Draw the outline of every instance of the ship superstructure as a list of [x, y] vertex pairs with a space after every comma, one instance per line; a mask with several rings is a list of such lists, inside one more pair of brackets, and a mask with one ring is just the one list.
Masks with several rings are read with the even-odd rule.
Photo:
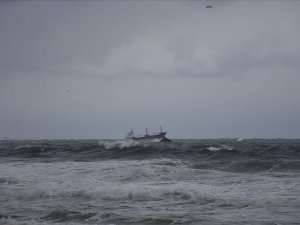
[[145, 131], [146, 129], [146, 133], [143, 135], [135, 135], [132, 129], [130, 130], [132, 131], [128, 132], [125, 138], [127, 140], [148, 140], [150, 141], [155, 139], [159, 139], [163, 140], [168, 139], [164, 136], [168, 133], [167, 132], [163, 132], [161, 126], [160, 128], [160, 132], [156, 133], [148, 134], [148, 131], [146, 127]]

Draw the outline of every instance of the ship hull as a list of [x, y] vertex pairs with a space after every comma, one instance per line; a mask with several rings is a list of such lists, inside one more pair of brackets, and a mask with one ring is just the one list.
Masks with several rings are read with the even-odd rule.
[[139, 137], [131, 137], [132, 140], [149, 140], [160, 139], [165, 138], [165, 136], [167, 132], [160, 132], [162, 133], [151, 135], [147, 135]]

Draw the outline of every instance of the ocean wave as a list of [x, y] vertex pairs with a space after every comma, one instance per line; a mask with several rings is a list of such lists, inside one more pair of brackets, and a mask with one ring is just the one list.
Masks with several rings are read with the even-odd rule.
[[24, 201], [33, 201], [41, 199], [53, 199], [58, 198], [62, 200], [72, 199], [91, 200], [96, 199], [109, 202], [130, 201], [142, 202], [155, 201], [164, 201], [167, 197], [168, 201], [179, 202], [191, 202], [196, 201], [200, 204], [207, 204], [214, 201], [213, 197], [202, 193], [197, 190], [198, 186], [190, 186], [188, 183], [182, 182], [175, 184], [171, 182], [145, 182], [138, 181], [132, 182], [128, 182], [121, 181], [124, 183], [118, 182], [99, 182], [90, 184], [86, 187], [68, 187], [64, 188], [62, 187], [50, 188], [45, 186], [41, 187], [36, 187], [34, 190], [30, 189], [26, 189], [20, 190], [19, 188], [13, 189], [12, 188], [3, 190], [2, 194], [6, 197], [2, 199], [12, 198]]
[[219, 170], [232, 172], [239, 173], [252, 173], [272, 171], [275, 172], [295, 172], [300, 171], [300, 160], [249, 160], [241, 159], [237, 161], [235, 160], [219, 162], [220, 161], [203, 162], [199, 162], [191, 164], [190, 167], [194, 169], [200, 169]]
[[115, 141], [111, 142], [107, 141], [99, 141], [99, 145], [103, 147], [107, 150], [114, 149], [121, 149], [133, 147], [137, 146], [140, 144], [137, 142], [131, 141], [127, 140], [129, 141]]
[[[160, 142], [139, 143], [134, 141], [116, 140], [71, 140], [49, 141], [20, 141], [0, 143], [0, 160], [13, 160], [46, 162], [65, 161], [81, 161], [85, 162], [92, 161], [97, 161], [113, 159], [138, 159], [143, 160], [157, 158], [181, 159], [193, 161], [206, 162], [211, 162], [213, 165], [215, 161], [221, 161], [221, 164], [229, 162], [233, 163], [232, 167], [238, 168], [240, 165], [234, 164], [235, 161], [266, 161], [268, 166], [270, 160], [280, 160], [287, 159], [289, 160], [300, 159], [300, 140], [251, 140], [249, 139], [238, 142], [234, 139], [214, 139], [212, 140], [175, 140], [171, 143], [158, 143]], [[285, 170], [289, 166], [280, 164], [277, 168]], [[297, 164], [289, 168], [298, 170]], [[249, 163], [250, 168], [257, 166], [252, 163]], [[272, 165], [267, 169], [271, 169], [274, 165]], [[245, 169], [241, 168], [242, 172]]]
[[11, 178], [1, 178], [0, 176], [0, 186], [1, 184], [8, 185], [13, 184], [17, 184], [17, 180], [16, 182], [15, 179]]
[[227, 150], [233, 150], [233, 147], [225, 145], [221, 145], [217, 147], [213, 146], [207, 147], [206, 149], [210, 151], [214, 151]]
[[[160, 215], [135, 215], [133, 214], [129, 215], [122, 213], [111, 212], [107, 212], [105, 213], [101, 213], [93, 217], [92, 221], [94, 220], [102, 222], [101, 225], [104, 221], [104, 223], [109, 223], [110, 225], [121, 224], [125, 224], [132, 225], [136, 224], [141, 225], [149, 225], [153, 224], [158, 225], [181, 224], [185, 224], [180, 222], [180, 220], [184, 220], [185, 223], [190, 222], [188, 219], [176, 219], [176, 216], [177, 215], [158, 216]], [[175, 218], [169, 218], [171, 217], [175, 217]]]
[[77, 211], [72, 211], [64, 209], [57, 209], [55, 210], [42, 218], [40, 219], [48, 220], [52, 220], [56, 222], [65, 222], [74, 220], [78, 221], [82, 221], [90, 218], [96, 215], [98, 213], [84, 213]]
[[46, 225], [42, 222], [39, 222], [33, 219], [27, 220], [20, 220], [14, 219], [7, 217], [9, 218], [2, 217], [4, 218], [0, 218], [0, 225]]

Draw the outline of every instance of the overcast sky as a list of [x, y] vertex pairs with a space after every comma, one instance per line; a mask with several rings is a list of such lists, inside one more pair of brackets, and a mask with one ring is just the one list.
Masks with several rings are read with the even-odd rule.
[[[122, 138], [131, 127], [138, 133], [143, 133], [146, 127], [150, 131], [158, 131], [160, 124], [168, 131], [168, 138], [232, 138], [236, 137], [249, 138], [300, 138], [300, 1], [269, 0], [261, 1], [238, 0], [234, 1], [197, 1], [0, 1], [0, 139], [6, 137], [12, 139], [61, 138]], [[205, 7], [212, 4], [212, 8]]]

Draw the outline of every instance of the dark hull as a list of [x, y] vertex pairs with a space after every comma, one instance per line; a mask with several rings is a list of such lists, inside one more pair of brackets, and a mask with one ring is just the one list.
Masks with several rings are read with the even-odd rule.
[[139, 137], [132, 137], [132, 140], [151, 140], [156, 139], [165, 138], [165, 136], [167, 132], [163, 132], [158, 134], [152, 135], [147, 135]]

